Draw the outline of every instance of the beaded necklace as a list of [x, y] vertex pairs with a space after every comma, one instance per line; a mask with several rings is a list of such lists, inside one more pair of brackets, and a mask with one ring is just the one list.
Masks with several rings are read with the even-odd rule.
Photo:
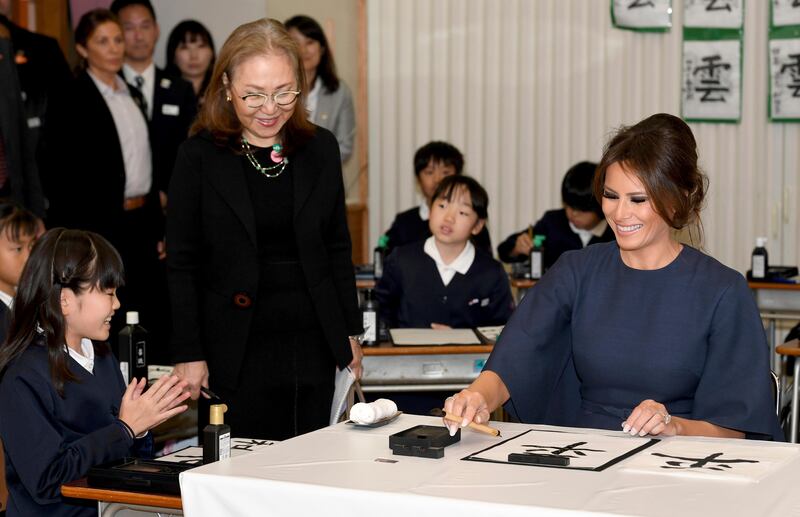
[[[254, 155], [254, 152], [246, 138], [242, 135], [241, 142], [242, 149], [253, 167], [264, 176], [271, 179], [280, 176], [284, 170], [288, 162], [288, 158], [282, 156], [281, 153], [283, 149], [281, 144], [273, 144], [270, 157], [275, 164], [265, 167], [260, 164]], [[279, 167], [278, 172], [271, 172]]]

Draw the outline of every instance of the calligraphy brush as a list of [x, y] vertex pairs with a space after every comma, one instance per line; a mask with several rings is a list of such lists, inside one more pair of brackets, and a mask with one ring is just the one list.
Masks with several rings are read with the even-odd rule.
[[[480, 432], [497, 437], [501, 437], [501, 432], [497, 429], [487, 425], [470, 422], [467, 427], [479, 432]], [[464, 418], [448, 414], [444, 410], [437, 409], [430, 412], [435, 416], [440, 416], [448, 421], [460, 424]]]
[[217, 395], [209, 389], [201, 385], [200, 390], [200, 391], [207, 395], [210, 399], [218, 401], [222, 401], [222, 398]]

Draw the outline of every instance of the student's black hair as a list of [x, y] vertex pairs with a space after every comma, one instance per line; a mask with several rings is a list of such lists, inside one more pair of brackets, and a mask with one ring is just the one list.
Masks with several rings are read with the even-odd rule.
[[155, 12], [152, 3], [148, 0], [114, 0], [108, 9], [116, 15], [119, 16], [120, 11], [126, 7], [134, 5], [139, 5], [145, 7], [150, 12], [152, 17], [154, 21], [157, 21]]
[[456, 147], [449, 143], [442, 141], [431, 141], [418, 149], [414, 156], [414, 165], [415, 175], [418, 177], [423, 169], [427, 167], [431, 161], [445, 165], [454, 167], [457, 175], [462, 173], [463, 169], [464, 161], [463, 155]]
[[212, 58], [199, 91], [198, 98], [202, 97], [206, 90], [212, 74], [216, 59], [216, 53], [213, 39], [207, 28], [199, 22], [195, 20], [184, 20], [175, 26], [170, 33], [167, 44], [166, 55], [166, 72], [175, 77], [181, 77], [181, 72], [175, 62], [175, 54], [178, 48], [183, 43], [192, 42], [199, 40], [209, 46], [212, 52]]
[[488, 217], [488, 194], [478, 181], [468, 176], [460, 175], [452, 175], [444, 178], [437, 187], [432, 197], [432, 203], [439, 199], [443, 199], [449, 202], [458, 195], [459, 191], [466, 190], [470, 196], [472, 208], [478, 216], [479, 219], [486, 220]]
[[35, 236], [40, 222], [36, 215], [20, 205], [16, 201], [5, 198], [0, 200], [0, 234], [6, 233], [9, 239], [15, 242], [19, 242], [21, 236]]
[[593, 212], [598, 215], [601, 219], [605, 217], [594, 193], [593, 186], [594, 176], [597, 168], [597, 164], [592, 162], [584, 161], [574, 165], [568, 170], [563, 179], [561, 189], [561, 195], [563, 204], [577, 210], [588, 212]]
[[285, 21], [284, 25], [287, 31], [294, 28], [306, 37], [315, 40], [320, 44], [322, 52], [320, 57], [320, 61], [317, 67], [317, 74], [321, 79], [326, 88], [332, 93], [338, 90], [340, 81], [337, 72], [334, 57], [324, 32], [322, 28], [317, 21], [310, 17], [305, 15], [296, 15]]
[[63, 397], [64, 383], [78, 380], [69, 370], [65, 351], [66, 339], [66, 328], [61, 306], [61, 291], [68, 288], [78, 295], [93, 288], [104, 289], [118, 288], [124, 284], [124, 273], [122, 261], [116, 249], [105, 239], [99, 235], [88, 231], [56, 228], [48, 231], [37, 241], [23, 270], [15, 298], [7, 343], [0, 346], [0, 375], [4, 373], [9, 363], [24, 352], [32, 344], [43, 340], [48, 352], [50, 372], [56, 390]]

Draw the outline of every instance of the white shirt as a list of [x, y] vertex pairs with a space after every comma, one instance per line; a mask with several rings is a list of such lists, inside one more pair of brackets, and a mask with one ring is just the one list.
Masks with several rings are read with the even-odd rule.
[[131, 96], [126, 84], [119, 76], [115, 76], [116, 84], [116, 90], [89, 73], [102, 95], [112, 115], [118, 135], [123, 157], [125, 169], [125, 197], [128, 198], [146, 195], [150, 191], [152, 184], [152, 172], [151, 153], [147, 123], [140, 110]]
[[419, 216], [421, 220], [426, 221], [429, 219], [430, 213], [430, 208], [428, 204], [424, 203], [419, 206]]
[[607, 222], [605, 220], [601, 220], [595, 227], [590, 230], [580, 229], [575, 226], [572, 222], [569, 222], [569, 225], [572, 231], [579, 236], [582, 242], [582, 246], [585, 247], [587, 246], [592, 237], [601, 237], [605, 231], [607, 226]]
[[93, 373], [94, 359], [95, 355], [93, 345], [91, 339], [83, 338], [80, 343], [81, 347], [81, 353], [78, 352], [66, 345], [65, 346], [70, 356], [86, 370], [90, 373]]
[[[155, 84], [155, 64], [152, 62], [141, 74], [127, 64], [123, 64], [122, 70], [126, 81], [130, 84], [136, 86], [141, 90], [147, 105], [147, 115], [148, 119], [152, 119]], [[137, 76], [141, 76], [143, 79], [142, 87], [138, 87], [136, 79]]]
[[0, 301], [6, 305], [9, 309], [11, 309], [13, 304], [13, 296], [10, 295], [2, 291], [0, 291]]
[[475, 256], [475, 249], [473, 244], [469, 240], [459, 256], [449, 264], [445, 264], [435, 243], [435, 239], [432, 235], [424, 242], [424, 252], [434, 260], [443, 283], [446, 287], [457, 273], [465, 275], [473, 263]]
[[315, 117], [317, 110], [319, 95], [321, 91], [322, 87], [322, 81], [318, 75], [315, 80], [314, 85], [308, 95], [306, 101], [306, 108], [309, 114], [310, 121], [316, 123], [317, 121]]

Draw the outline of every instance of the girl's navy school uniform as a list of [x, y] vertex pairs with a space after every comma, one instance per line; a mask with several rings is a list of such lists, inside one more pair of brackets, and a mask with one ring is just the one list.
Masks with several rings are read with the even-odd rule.
[[508, 278], [501, 264], [484, 251], [468, 242], [462, 254], [447, 267], [442, 263], [434, 242], [434, 236], [426, 240], [399, 247], [387, 257], [382, 278], [375, 287], [381, 316], [389, 328], [430, 328], [432, 323], [446, 324], [454, 328], [472, 328], [480, 326], [505, 324], [514, 309]]
[[77, 380], [64, 382], [64, 397], [58, 394], [51, 378], [47, 348], [43, 338], [27, 347], [23, 353], [9, 364], [0, 382], [0, 431], [6, 458], [6, 477], [9, 494], [7, 515], [88, 516], [97, 516], [96, 503], [62, 498], [60, 491], [61, 484], [86, 476], [91, 467], [128, 456], [152, 456], [152, 438], [150, 432], [142, 439], [133, 439], [123, 423], [118, 418], [122, 396], [126, 388], [117, 362], [106, 343], [94, 343], [94, 360], [91, 373], [70, 355], [67, 366]]

